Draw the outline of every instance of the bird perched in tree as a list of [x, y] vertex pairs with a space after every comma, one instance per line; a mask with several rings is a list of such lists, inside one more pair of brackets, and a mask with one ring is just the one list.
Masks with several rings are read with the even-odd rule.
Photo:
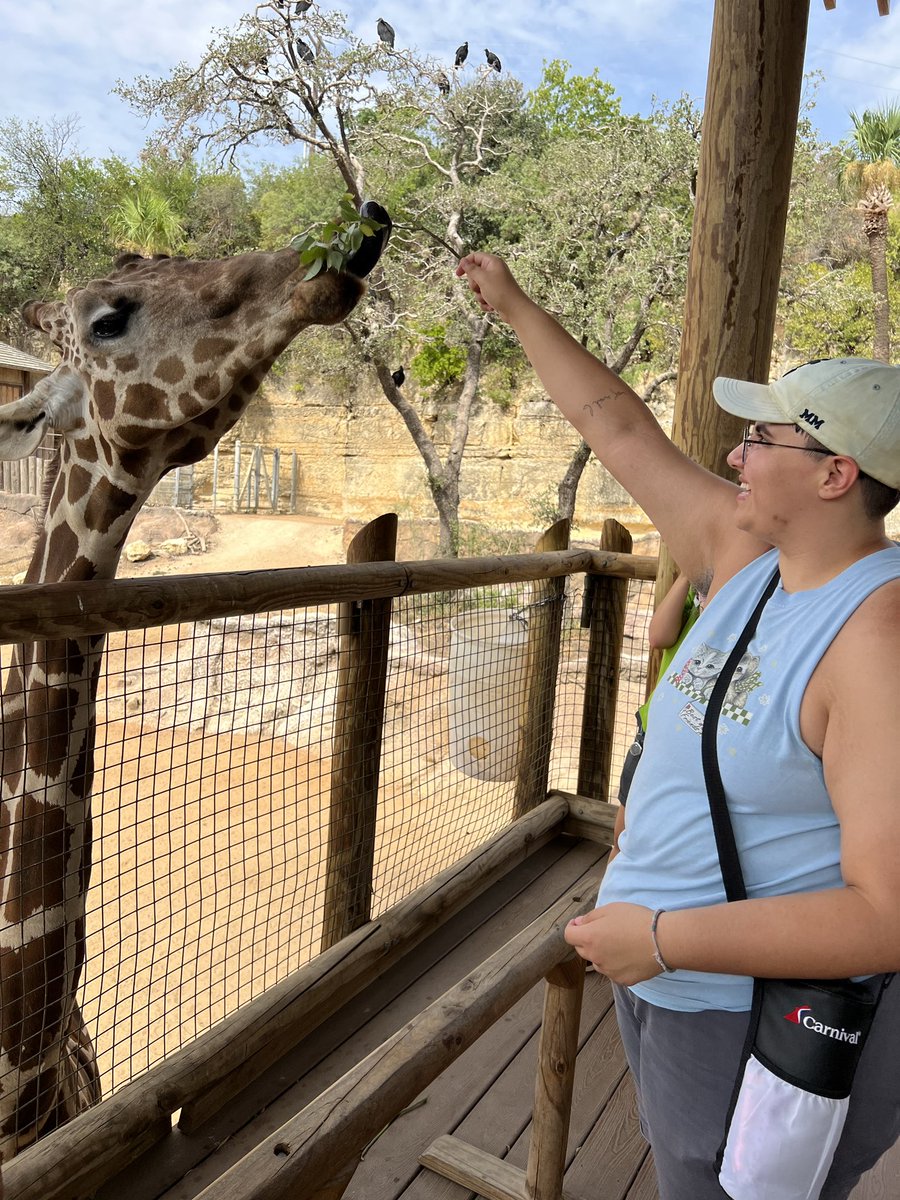
[[380, 17], [377, 23], [377, 33], [381, 41], [391, 48], [394, 48], [395, 36], [395, 32], [391, 25]]
[[436, 77], [436, 81], [440, 91], [444, 95], [449, 95], [451, 89], [449, 80], [445, 73], [439, 70]]
[[398, 369], [392, 372], [391, 377], [394, 384], [399, 388], [405, 382], [405, 372], [402, 364]]
[[297, 57], [308, 64], [313, 64], [315, 60], [315, 55], [313, 50], [303, 39], [297, 38], [295, 44], [295, 49]]
[[501, 72], [501, 59], [489, 49], [485, 48], [485, 54], [487, 62], [491, 69], [492, 69], [499, 73]]
[[458, 68], [462, 66], [466, 59], [468, 54], [468, 42], [466, 41], [456, 49], [454, 67]]
[[263, 56], [257, 60], [257, 64], [259, 68], [265, 75], [269, 75], [269, 71], [267, 57]]
[[295, 11], [295, 15], [302, 15], [310, 9], [312, 5], [312, 0], [297, 0], [294, 11]]

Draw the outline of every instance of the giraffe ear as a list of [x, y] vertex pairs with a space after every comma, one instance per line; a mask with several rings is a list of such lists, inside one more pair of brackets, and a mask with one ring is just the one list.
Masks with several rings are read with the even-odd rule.
[[61, 345], [62, 334], [65, 326], [64, 313], [64, 305], [60, 302], [30, 301], [23, 306], [21, 314], [25, 323], [33, 329], [45, 332], [57, 346]]
[[64, 432], [75, 428], [82, 419], [84, 396], [84, 385], [78, 376], [68, 369], [60, 368], [38, 382], [32, 391], [16, 401], [0, 406], [0, 460], [20, 459], [34, 452], [49, 429]]

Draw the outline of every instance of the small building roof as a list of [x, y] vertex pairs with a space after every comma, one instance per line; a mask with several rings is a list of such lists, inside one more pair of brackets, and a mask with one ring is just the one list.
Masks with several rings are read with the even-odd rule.
[[24, 371], [48, 374], [54, 369], [52, 365], [25, 352], [0, 341], [0, 366], [10, 367]]

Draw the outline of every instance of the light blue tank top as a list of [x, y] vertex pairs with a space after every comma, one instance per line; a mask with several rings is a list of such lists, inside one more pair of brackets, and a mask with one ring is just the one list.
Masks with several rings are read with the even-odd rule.
[[[863, 558], [818, 589], [787, 594], [779, 584], [763, 612], [757, 631], [735, 672], [719, 718], [717, 743], [720, 768], [749, 898], [840, 887], [840, 828], [825, 787], [821, 761], [803, 744], [799, 724], [800, 706], [808, 681], [830, 643], [859, 604], [880, 585], [900, 577], [900, 547], [894, 546]], [[625, 901], [670, 910], [719, 904], [726, 900], [714, 839], [701, 762], [701, 729], [707, 701], [718, 674], [777, 564], [776, 550], [755, 560], [724, 585], [698, 619], [653, 693], [647, 739], [632, 785], [620, 850], [602, 881], [597, 904]], [[678, 970], [638, 984], [632, 991], [658, 1006], [685, 1011], [750, 1009], [752, 981], [746, 977]]]

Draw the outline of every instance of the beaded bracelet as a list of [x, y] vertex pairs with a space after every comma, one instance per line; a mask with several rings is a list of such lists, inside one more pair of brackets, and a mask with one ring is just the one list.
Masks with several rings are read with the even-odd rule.
[[664, 959], [659, 946], [657, 938], [657, 926], [659, 918], [667, 910], [661, 909], [657, 909], [652, 916], [650, 932], [654, 950], [654, 959], [664, 973], [672, 973], [674, 969], [669, 966]]

